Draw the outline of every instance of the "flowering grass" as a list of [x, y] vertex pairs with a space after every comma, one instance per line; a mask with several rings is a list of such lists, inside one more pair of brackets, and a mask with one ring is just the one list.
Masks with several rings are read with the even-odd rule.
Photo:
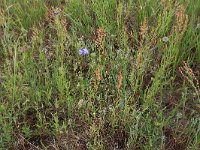
[[148, 149], [157, 150], [200, 150], [200, 34], [199, 18], [200, 0], [190, 1], [148, 0], [129, 1], [117, 0], [42, 0], [31, 1], [23, 0], [1, 0], [0, 7], [0, 149], [11, 149], [38, 150], [49, 149], [92, 150], [144, 150]]

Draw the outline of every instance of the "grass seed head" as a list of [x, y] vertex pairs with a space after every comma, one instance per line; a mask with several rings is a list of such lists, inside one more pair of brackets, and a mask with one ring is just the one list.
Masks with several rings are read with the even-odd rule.
[[98, 28], [96, 32], [97, 36], [96, 43], [97, 47], [100, 48], [102, 44], [103, 39], [107, 36], [107, 35], [106, 31], [102, 28]]

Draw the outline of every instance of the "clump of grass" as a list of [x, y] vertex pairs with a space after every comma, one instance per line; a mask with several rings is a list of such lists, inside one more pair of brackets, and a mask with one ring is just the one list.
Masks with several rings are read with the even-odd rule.
[[25, 30], [30, 29], [33, 25], [38, 23], [43, 20], [46, 12], [46, 7], [42, 1], [35, 1], [17, 0], [19, 1], [11, 0], [5, 1], [3, 0], [5, 4], [4, 3], [5, 12], [10, 18], [9, 23], [11, 26], [11, 30], [15, 28], [15, 29], [22, 30], [23, 32], [23, 28]]
[[0, 103], [0, 148], [5, 149], [199, 149], [199, 106], [200, 102], [199, 87], [200, 78], [199, 67], [199, 24], [198, 12], [199, 8], [198, 1], [178, 2], [162, 0], [158, 1], [123, 1], [107, 0], [91, 1], [87, 0], [51, 1], [26, 1], [4, 0], [0, 5], [0, 50]]

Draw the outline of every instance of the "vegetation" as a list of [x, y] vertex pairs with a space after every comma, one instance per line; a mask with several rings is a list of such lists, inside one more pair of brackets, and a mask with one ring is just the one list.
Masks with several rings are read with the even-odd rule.
[[0, 7], [0, 149], [22, 149], [26, 150], [30, 149], [37, 150], [41, 149], [86, 150], [112, 150], [116, 149], [139, 150], [183, 150], [187, 149], [196, 150], [200, 149], [200, 23], [200, 0], [79, 0], [1, 0]]

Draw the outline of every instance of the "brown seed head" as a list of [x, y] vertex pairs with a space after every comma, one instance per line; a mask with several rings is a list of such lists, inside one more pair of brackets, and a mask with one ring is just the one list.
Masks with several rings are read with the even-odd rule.
[[120, 89], [122, 85], [123, 76], [122, 75], [122, 69], [120, 69], [118, 75], [118, 89]]
[[145, 18], [142, 25], [140, 27], [140, 33], [139, 31], [140, 38], [140, 40], [141, 38], [140, 43], [143, 44], [145, 37], [148, 31], [148, 26], [147, 19]]
[[175, 11], [176, 22], [176, 26], [175, 28], [176, 32], [181, 32], [182, 34], [186, 31], [188, 23], [188, 15], [186, 13], [186, 7], [185, 9], [184, 5], [178, 5]]
[[106, 35], [106, 31], [102, 28], [98, 28], [96, 32], [97, 35], [96, 40], [96, 44], [98, 48], [100, 48], [102, 44], [103, 39], [105, 38], [107, 34]]

